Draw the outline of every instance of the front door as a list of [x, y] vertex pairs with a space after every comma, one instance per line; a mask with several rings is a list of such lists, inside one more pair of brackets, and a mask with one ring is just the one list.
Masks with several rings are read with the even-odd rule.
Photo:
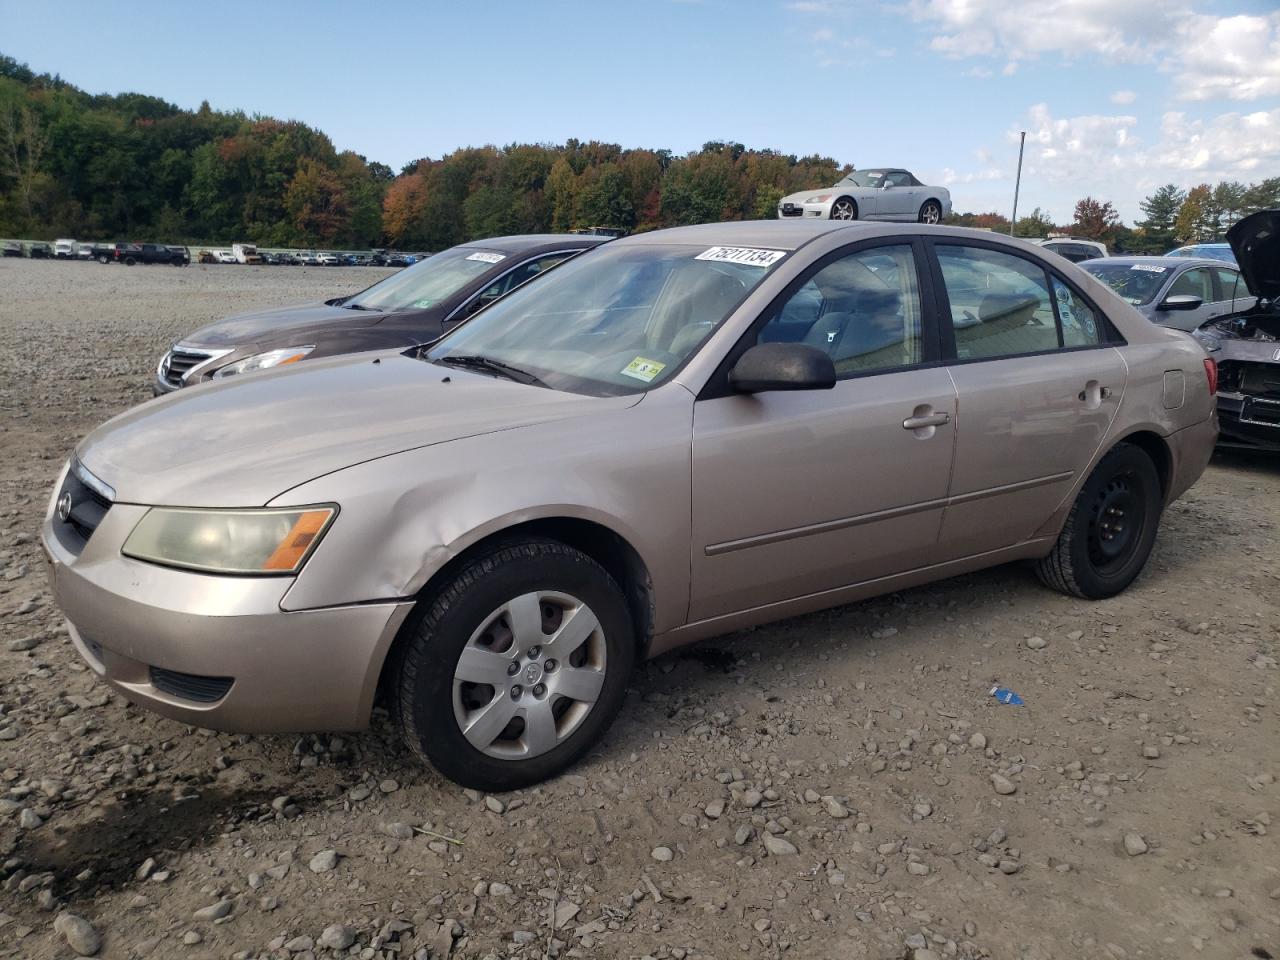
[[913, 245], [900, 243], [860, 248], [827, 257], [747, 335], [751, 342], [804, 342], [832, 355], [839, 379], [833, 390], [730, 395], [699, 399], [694, 408], [691, 566], [693, 593], [690, 619], [695, 621], [820, 592], [929, 564], [937, 542], [956, 432], [956, 399], [950, 376], [939, 366], [926, 367], [924, 307]]
[[940, 551], [946, 560], [975, 555], [1026, 541], [1052, 516], [1096, 454], [1117, 412], [1126, 382], [1126, 365], [1113, 345], [1105, 319], [1074, 289], [1033, 260], [979, 245], [938, 242], [935, 247], [951, 318], [951, 371], [964, 424], [958, 438], [949, 498], [942, 525]]

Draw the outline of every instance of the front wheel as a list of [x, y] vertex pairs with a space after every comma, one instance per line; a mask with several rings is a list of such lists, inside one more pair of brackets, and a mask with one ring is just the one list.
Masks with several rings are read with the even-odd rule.
[[612, 577], [590, 557], [556, 540], [528, 539], [501, 543], [467, 561], [452, 580], [428, 599], [420, 618], [409, 626], [392, 673], [393, 710], [408, 746], [448, 778], [464, 786], [487, 791], [514, 790], [555, 776], [576, 761], [599, 740], [621, 707], [635, 654], [635, 632], [622, 591]]
[[858, 209], [856, 201], [849, 197], [840, 197], [833, 203], [830, 214], [830, 219], [835, 220], [858, 220]]
[[1051, 553], [1037, 564], [1037, 574], [1043, 583], [1061, 592], [1086, 599], [1104, 599], [1122, 591], [1140, 574], [1154, 546], [1162, 507], [1162, 489], [1156, 467], [1146, 452], [1133, 444], [1120, 443], [1103, 457], [1080, 491]]
[[940, 222], [942, 218], [942, 210], [940, 204], [934, 200], [928, 200], [922, 206], [919, 212], [918, 219], [919, 222], [929, 224], [936, 224]]

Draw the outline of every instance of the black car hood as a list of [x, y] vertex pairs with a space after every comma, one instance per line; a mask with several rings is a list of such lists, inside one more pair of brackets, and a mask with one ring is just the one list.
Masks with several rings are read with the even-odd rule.
[[388, 314], [347, 309], [326, 303], [314, 303], [232, 316], [204, 327], [184, 337], [181, 342], [202, 347], [224, 348], [277, 340], [284, 336], [304, 344], [307, 334], [339, 327], [368, 327], [383, 321]]
[[1226, 234], [1250, 293], [1263, 299], [1274, 301], [1280, 298], [1280, 210], [1264, 210], [1252, 214], [1233, 225]]

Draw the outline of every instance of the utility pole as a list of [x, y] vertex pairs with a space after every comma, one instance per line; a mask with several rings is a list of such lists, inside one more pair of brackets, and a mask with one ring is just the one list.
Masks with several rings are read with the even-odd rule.
[[1013, 237], [1016, 221], [1016, 217], [1020, 188], [1020, 182], [1025, 142], [1026, 132], [1022, 130], [1021, 134], [1017, 173], [1015, 185], [1015, 193], [1009, 234]]

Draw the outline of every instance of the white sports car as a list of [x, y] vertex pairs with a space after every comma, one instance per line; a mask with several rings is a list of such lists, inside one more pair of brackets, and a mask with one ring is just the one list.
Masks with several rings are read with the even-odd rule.
[[946, 187], [924, 185], [907, 170], [896, 168], [877, 168], [852, 172], [831, 188], [803, 191], [784, 197], [778, 204], [778, 216], [782, 218], [801, 217], [840, 220], [875, 220], [909, 222], [938, 223], [951, 213], [951, 197]]

